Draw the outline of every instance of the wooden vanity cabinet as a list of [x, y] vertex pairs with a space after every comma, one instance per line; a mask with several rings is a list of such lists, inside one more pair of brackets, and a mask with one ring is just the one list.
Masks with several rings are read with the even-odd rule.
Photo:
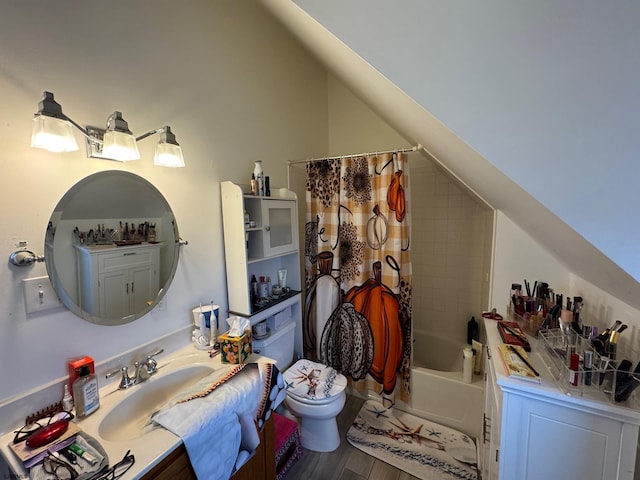
[[[276, 476], [274, 427], [273, 416], [271, 416], [260, 433], [260, 444], [256, 452], [242, 468], [231, 477], [232, 480], [274, 480]], [[150, 471], [143, 476], [143, 480], [189, 480], [197, 478], [189, 460], [185, 446], [182, 444], [168, 455]], [[215, 445], [215, 439], [212, 439], [212, 444]], [[212, 449], [213, 455], [216, 450]]]

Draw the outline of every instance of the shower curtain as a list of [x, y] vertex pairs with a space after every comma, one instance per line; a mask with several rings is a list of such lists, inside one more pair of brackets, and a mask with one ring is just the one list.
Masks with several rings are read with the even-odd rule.
[[406, 153], [395, 152], [376, 155], [314, 161], [307, 164], [306, 191], [307, 213], [305, 231], [305, 280], [306, 288], [304, 330], [304, 356], [332, 366], [345, 375], [358, 390], [372, 390], [382, 395], [383, 401], [393, 402], [396, 397], [406, 402], [409, 396], [411, 347], [411, 297], [410, 218], [407, 169], [402, 167], [408, 162]]

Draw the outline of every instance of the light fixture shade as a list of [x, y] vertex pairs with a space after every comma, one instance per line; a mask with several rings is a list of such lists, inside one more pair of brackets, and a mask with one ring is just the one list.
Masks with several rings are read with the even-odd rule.
[[140, 159], [140, 155], [135, 138], [132, 134], [113, 130], [107, 130], [104, 134], [102, 152], [103, 156], [109, 159], [123, 162]]
[[32, 124], [32, 128], [31, 147], [44, 149], [53, 152], [64, 152], [75, 151], [79, 149], [78, 145], [73, 133], [73, 128], [70, 122], [61, 118], [57, 118], [41, 114], [36, 114], [33, 119]]
[[138, 150], [136, 139], [128, 128], [128, 124], [123, 118], [121, 112], [115, 110], [107, 120], [107, 129], [103, 137], [102, 155], [106, 158], [122, 162], [140, 159], [140, 154]]
[[154, 159], [154, 165], [174, 168], [179, 167], [185, 167], [184, 161], [181, 148], [179, 145], [163, 142], [159, 142], [156, 147]]

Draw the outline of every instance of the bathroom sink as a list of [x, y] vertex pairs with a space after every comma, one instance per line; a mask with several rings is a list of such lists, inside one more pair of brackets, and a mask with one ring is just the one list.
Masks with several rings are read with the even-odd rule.
[[157, 374], [145, 382], [135, 386], [124, 392], [117, 392], [124, 395], [123, 399], [116, 403], [100, 422], [98, 431], [101, 438], [111, 441], [121, 441], [139, 438], [147, 432], [158, 427], [149, 422], [151, 415], [178, 393], [214, 371], [211, 366], [203, 364], [193, 364], [165, 373], [160, 369]]

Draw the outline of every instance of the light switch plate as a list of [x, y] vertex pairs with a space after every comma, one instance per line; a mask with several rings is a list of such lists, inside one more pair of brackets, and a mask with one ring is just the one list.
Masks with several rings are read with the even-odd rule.
[[52, 286], [47, 276], [43, 276], [23, 280], [23, 292], [25, 305], [25, 309], [27, 314], [44, 311], [55, 308], [58, 308], [63, 306]]

